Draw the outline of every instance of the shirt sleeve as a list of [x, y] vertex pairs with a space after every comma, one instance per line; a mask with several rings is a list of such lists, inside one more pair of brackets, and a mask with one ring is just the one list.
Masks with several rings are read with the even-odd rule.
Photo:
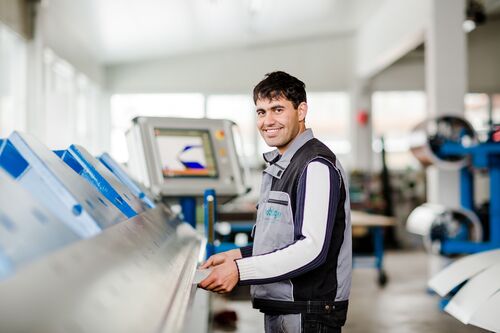
[[245, 246], [240, 248], [240, 252], [241, 252], [243, 258], [252, 256], [253, 248], [253, 246], [251, 245], [247, 246]]
[[325, 262], [333, 232], [333, 226], [342, 188], [340, 172], [328, 161], [320, 159], [310, 162], [298, 183], [297, 207], [295, 215], [295, 228], [299, 228], [301, 237], [293, 243], [284, 248], [261, 255], [246, 257], [236, 260], [241, 284], [257, 284], [270, 283], [298, 276], [319, 266]]

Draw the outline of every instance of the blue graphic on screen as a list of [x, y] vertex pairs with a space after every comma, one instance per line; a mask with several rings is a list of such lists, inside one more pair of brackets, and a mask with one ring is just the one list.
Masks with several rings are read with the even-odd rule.
[[164, 178], [185, 177], [217, 177], [217, 171], [215, 165], [212, 147], [208, 131], [200, 130], [184, 130], [162, 129], [155, 129], [155, 134], [162, 165], [162, 173]]
[[[189, 153], [197, 152], [197, 150], [201, 150], [203, 153], [203, 147], [198, 145], [187, 145], [183, 150], [178, 156], [178, 160], [184, 165], [186, 169], [205, 169], [207, 168], [201, 160], [195, 161], [197, 160], [186, 160], [186, 155], [189, 155]], [[191, 157], [187, 157], [188, 159]]]

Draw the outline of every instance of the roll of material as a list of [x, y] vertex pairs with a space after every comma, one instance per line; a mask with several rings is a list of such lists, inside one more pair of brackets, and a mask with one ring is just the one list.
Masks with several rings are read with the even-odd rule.
[[477, 135], [472, 126], [465, 119], [454, 116], [442, 116], [440, 117], [426, 120], [417, 125], [412, 132], [410, 142], [410, 149], [414, 156], [421, 162], [423, 166], [435, 165], [441, 168], [451, 170], [459, 169], [468, 164], [468, 156], [456, 155], [445, 155], [440, 154], [440, 150], [445, 142], [450, 142], [459, 144], [465, 147], [475, 144], [478, 140]]
[[483, 230], [479, 219], [474, 212], [461, 208], [448, 208], [441, 205], [425, 203], [412, 211], [407, 220], [407, 230], [411, 233], [423, 236], [424, 244], [428, 250], [431, 250], [433, 244], [436, 240], [440, 240], [444, 238], [451, 239], [457, 236], [461, 226], [465, 224], [468, 230], [469, 241], [480, 242], [483, 238]]

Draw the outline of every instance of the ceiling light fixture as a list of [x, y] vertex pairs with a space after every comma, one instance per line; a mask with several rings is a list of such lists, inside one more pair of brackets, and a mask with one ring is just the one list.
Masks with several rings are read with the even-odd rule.
[[473, 31], [477, 26], [486, 23], [486, 15], [483, 2], [479, 0], [468, 0], [467, 2], [466, 15], [466, 19], [463, 24], [463, 28], [466, 33]]

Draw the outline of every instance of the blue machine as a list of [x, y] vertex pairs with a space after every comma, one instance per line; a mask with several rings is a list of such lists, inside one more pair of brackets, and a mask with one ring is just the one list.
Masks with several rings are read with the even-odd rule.
[[22, 134], [14, 131], [7, 139], [1, 141], [0, 152], [0, 167], [4, 168], [16, 181], [32, 194], [36, 199], [58, 217], [80, 236], [85, 238], [97, 235], [102, 230], [126, 219], [124, 214], [94, 187], [77, 174], [54, 153], [35, 139], [26, 134]]
[[123, 169], [121, 165], [117, 162], [107, 153], [103, 153], [99, 158], [103, 165], [107, 167], [124, 185], [128, 187], [129, 191], [131, 191], [135, 196], [141, 200], [150, 208], [154, 208], [155, 206], [154, 202], [151, 198], [146, 192], [148, 191], [131, 178], [127, 172]]
[[67, 150], [55, 152], [65, 163], [97, 189], [125, 215], [129, 218], [134, 216], [141, 212], [145, 211], [148, 207], [145, 203], [135, 196], [129, 188], [120, 182], [115, 175], [98, 160], [91, 155], [85, 148], [77, 145], [71, 145]]
[[[460, 209], [454, 209], [426, 204], [416, 208], [409, 217], [407, 227], [410, 232], [428, 236], [431, 242], [440, 241], [440, 254], [448, 255], [473, 253], [500, 248], [500, 142], [497, 133], [492, 129], [486, 142], [480, 142], [475, 131], [469, 123], [461, 118], [450, 116], [446, 116], [435, 119], [430, 119], [418, 125], [413, 134], [412, 152], [421, 161], [424, 166], [434, 164], [445, 169], [451, 169], [460, 170]], [[489, 209], [489, 238], [484, 240], [481, 223], [476, 215], [474, 195], [474, 170], [488, 171], [490, 192]]]
[[0, 332], [59, 332], [68, 331], [91, 332], [158, 332], [181, 332], [186, 323], [197, 322], [189, 316], [206, 317], [208, 323], [207, 306], [192, 312], [187, 309], [195, 303], [196, 285], [192, 283], [199, 259], [204, 251], [202, 239], [191, 226], [179, 220], [167, 204], [155, 204], [113, 159], [105, 154], [98, 161], [83, 148], [74, 144], [64, 151], [53, 152], [28, 135], [15, 132], [6, 139], [0, 141], [0, 296]]
[[37, 201], [18, 183], [4, 171], [0, 168], [0, 280], [8, 276], [24, 265], [44, 255], [82, 238]]
[[[141, 128], [134, 127], [139, 137], [131, 136], [139, 148], [137, 155], [131, 154], [139, 166], [146, 163], [154, 174], [147, 190], [135, 182], [122, 167], [106, 153], [96, 159], [81, 146], [72, 145], [68, 149], [54, 152], [30, 136], [16, 132], [0, 142], [0, 332], [64, 332], [68, 331], [91, 332], [183, 332], [202, 332], [207, 330], [209, 302], [208, 294], [198, 293], [194, 279], [196, 268], [204, 254], [214, 254], [214, 225], [216, 213], [216, 200], [228, 200], [247, 191], [244, 169], [240, 164], [233, 138], [234, 124], [223, 120], [195, 120], [156, 118], [141, 121]], [[195, 226], [197, 205], [203, 197], [203, 189], [214, 187], [205, 193], [205, 217], [209, 242], [205, 249], [203, 237], [170, 208], [169, 200], [180, 199], [186, 221]], [[182, 145], [197, 145], [179, 159], [176, 154]], [[204, 162], [195, 166], [185, 161]], [[192, 306], [196, 311], [187, 311]]]

